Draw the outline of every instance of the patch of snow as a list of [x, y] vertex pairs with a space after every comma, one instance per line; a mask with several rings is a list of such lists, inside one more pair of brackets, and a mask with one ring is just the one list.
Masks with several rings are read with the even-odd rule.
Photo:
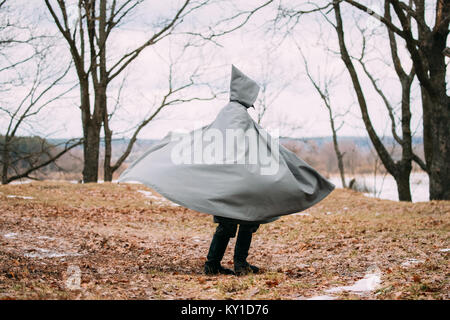
[[176, 207], [180, 205], [170, 201], [162, 197], [153, 195], [154, 194], [150, 191], [144, 190], [136, 190], [139, 192], [143, 194], [144, 194], [144, 196], [153, 200], [157, 203], [172, 206]]
[[[18, 237], [18, 233], [8, 233], [3, 235], [6, 238], [16, 238]], [[44, 236], [39, 236], [35, 237], [38, 239], [45, 240], [55, 240], [55, 238], [43, 235]], [[21, 235], [24, 236], [27, 238], [33, 238], [33, 236], [27, 235]]]
[[445, 248], [443, 249], [438, 250], [441, 252], [450, 252], [450, 248]]
[[167, 203], [171, 206], [177, 207], [181, 206], [179, 204], [172, 202]]
[[[130, 180], [128, 182], [128, 180], [124, 182], [119, 182], [122, 184], [126, 183], [133, 184], [142, 184], [142, 183], [138, 181], [134, 181]], [[115, 182], [119, 183], [118, 180], [114, 180], [111, 182]]]
[[[366, 294], [371, 292], [378, 288], [381, 283], [381, 271], [377, 268], [376, 268], [366, 274], [363, 279], [356, 281], [353, 285], [349, 286], [341, 286], [325, 290], [326, 293], [338, 293], [344, 291], [350, 291], [360, 295]], [[319, 295], [308, 298], [307, 300], [333, 300], [338, 299], [334, 296], [325, 294], [326, 295]]]
[[[361, 194], [365, 195], [364, 196], [372, 198], [377, 198], [376, 195], [375, 195], [371, 193], [367, 193], [365, 192]], [[394, 200], [392, 199], [387, 199], [390, 200]]]
[[402, 263], [401, 264], [402, 267], [409, 267], [416, 264], [417, 264], [425, 262], [423, 260], [419, 260], [415, 259], [411, 258], [413, 259], [408, 259], [408, 260]]
[[30, 183], [33, 181], [31, 180], [20, 180], [18, 181], [16, 180], [9, 183], [13, 185], [18, 184], [25, 184]]
[[136, 190], [141, 193], [148, 198], [160, 200], [161, 198], [154, 195], [153, 194], [151, 191], [141, 190]]
[[307, 212], [297, 212], [299, 213], [295, 213], [292, 215], [303, 216], [311, 216], [311, 214]]
[[359, 280], [354, 284], [350, 286], [342, 286], [325, 290], [325, 292], [330, 293], [336, 293], [344, 291], [349, 291], [354, 292], [360, 294], [369, 292], [374, 290], [380, 285], [381, 281], [381, 277], [380, 273], [376, 272], [377, 273], [370, 273], [365, 275], [363, 279]]
[[17, 238], [15, 237], [19, 234], [15, 233], [9, 233], [2, 235], [6, 238]]
[[33, 197], [29, 196], [12, 195], [7, 195], [8, 198], [15, 198], [30, 199], [34, 199]]
[[77, 253], [61, 252], [51, 251], [47, 249], [41, 248], [36, 248], [34, 252], [26, 253], [24, 255], [25, 257], [32, 258], [40, 258], [38, 259], [47, 258], [56, 258], [68, 256], [79, 256], [82, 254]]
[[337, 298], [332, 296], [326, 295], [317, 295], [319, 296], [314, 296], [307, 299], [305, 300], [334, 300]]
[[328, 211], [324, 214], [327, 215], [329, 215], [334, 214], [332, 212]]
[[47, 236], [38, 236], [37, 239], [48, 240], [55, 240], [55, 238]]

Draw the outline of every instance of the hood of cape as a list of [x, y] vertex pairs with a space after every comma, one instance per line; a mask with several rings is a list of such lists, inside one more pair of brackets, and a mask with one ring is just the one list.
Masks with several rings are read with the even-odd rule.
[[252, 107], [256, 100], [260, 89], [258, 85], [255, 81], [251, 79], [247, 76], [241, 71], [232, 64], [232, 69], [230, 87], [230, 101], [236, 101], [243, 105], [247, 108]]

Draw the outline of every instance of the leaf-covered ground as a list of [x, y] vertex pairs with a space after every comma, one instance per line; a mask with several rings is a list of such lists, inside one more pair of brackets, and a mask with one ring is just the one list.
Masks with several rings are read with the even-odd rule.
[[[78, 184], [45, 181], [19, 185], [0, 186], [0, 299], [305, 299], [326, 294], [326, 289], [352, 285], [370, 271], [376, 269], [381, 274], [381, 282], [374, 290], [363, 292], [342, 291], [331, 294], [336, 299], [450, 299], [449, 267], [450, 201], [437, 201], [418, 203], [403, 203], [369, 198], [357, 192], [338, 189], [317, 205], [300, 214], [286, 216], [275, 222], [261, 226], [254, 238], [249, 258], [250, 262], [263, 268], [262, 274], [243, 276], [205, 276], [201, 272], [215, 226], [211, 216], [173, 205], [142, 185], [109, 183], [99, 184]], [[232, 267], [234, 239], [230, 244], [223, 262], [225, 266]], [[79, 270], [79, 286], [75, 276]]]

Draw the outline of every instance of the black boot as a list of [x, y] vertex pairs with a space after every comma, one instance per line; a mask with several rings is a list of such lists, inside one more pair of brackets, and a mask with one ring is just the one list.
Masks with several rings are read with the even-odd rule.
[[251, 228], [241, 225], [238, 234], [235, 247], [234, 256], [234, 270], [236, 275], [245, 275], [249, 273], [259, 273], [259, 268], [250, 264], [246, 261], [252, 238], [252, 233], [257, 230], [253, 227], [253, 232]]
[[235, 274], [232, 270], [222, 267], [220, 263], [223, 257], [227, 247], [230, 238], [226, 236], [219, 234], [216, 232], [213, 237], [209, 250], [207, 257], [207, 261], [205, 263], [204, 269], [204, 273], [208, 275], [223, 274], [229, 275], [230, 274]]

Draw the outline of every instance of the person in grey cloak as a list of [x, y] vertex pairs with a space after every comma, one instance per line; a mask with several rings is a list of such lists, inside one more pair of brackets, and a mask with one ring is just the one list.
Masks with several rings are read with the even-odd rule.
[[[247, 111], [256, 101], [259, 91], [259, 87], [256, 82], [248, 77], [233, 65], [230, 86], [230, 101], [221, 110], [214, 121], [208, 125], [185, 134], [170, 133], [154, 146], [150, 147], [121, 174], [118, 181], [138, 181], [152, 188], [170, 200], [190, 209], [213, 215], [215, 221], [218, 225], [212, 239], [204, 267], [205, 274], [246, 274], [250, 272], [257, 273], [259, 268], [248, 263], [247, 258], [253, 234], [261, 224], [275, 221], [281, 216], [305, 210], [322, 200], [336, 187], [305, 162], [283, 146], [252, 119]], [[235, 236], [239, 225], [234, 254], [234, 272], [220, 265], [230, 239]]]

